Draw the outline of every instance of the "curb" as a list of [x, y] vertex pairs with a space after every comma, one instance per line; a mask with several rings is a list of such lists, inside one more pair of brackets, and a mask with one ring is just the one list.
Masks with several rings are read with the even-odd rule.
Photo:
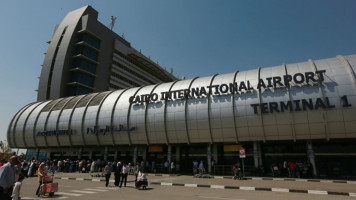
[[[242, 179], [247, 180], [265, 180], [282, 181], [288, 181], [305, 182], [314, 182], [331, 183], [337, 183], [352, 184], [356, 184], [356, 181], [337, 180], [329, 180], [311, 179], [306, 179], [288, 178], [268, 178], [250, 177], [245, 177]], [[211, 178], [220, 179], [233, 179], [233, 177], [219, 176], [215, 176]]]
[[356, 197], [356, 193], [336, 192], [325, 191], [317, 190], [300, 190], [281, 188], [270, 188], [250, 187], [229, 186], [217, 185], [211, 185], [191, 184], [181, 184], [177, 183], [157, 182], [151, 182], [150, 184], [156, 185], [167, 186], [173, 186], [194, 187], [208, 188], [221, 189], [234, 189], [238, 190], [255, 191], [264, 191], [279, 192], [300, 193], [309, 194], [330, 195], [345, 196], [349, 196]]

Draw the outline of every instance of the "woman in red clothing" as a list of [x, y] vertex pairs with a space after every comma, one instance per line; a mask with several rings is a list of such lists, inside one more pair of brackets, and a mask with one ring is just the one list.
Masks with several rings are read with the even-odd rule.
[[292, 162], [290, 162], [290, 166], [289, 166], [291, 174], [291, 178], [292, 176], [294, 179], [295, 175], [295, 167], [296, 165]]

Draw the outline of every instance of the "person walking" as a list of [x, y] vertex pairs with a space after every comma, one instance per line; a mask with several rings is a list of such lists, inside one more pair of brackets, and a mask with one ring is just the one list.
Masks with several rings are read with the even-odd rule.
[[134, 168], [135, 181], [137, 181], [137, 177], [139, 172], [143, 173], [141, 172], [143, 172], [142, 167], [143, 166], [139, 163], [141, 162], [137, 162], [136, 166]]
[[112, 170], [111, 162], [108, 162], [104, 169], [104, 172], [106, 180], [106, 187], [108, 187], [111, 174]]
[[171, 173], [174, 174], [175, 172], [175, 165], [173, 161], [171, 163]]
[[114, 184], [117, 188], [119, 186], [120, 182], [121, 172], [123, 167], [122, 166], [121, 162], [119, 162], [118, 161], [117, 166], [115, 170], [114, 177], [115, 175], [115, 180]]
[[18, 156], [14, 156], [10, 157], [10, 158], [8, 163], [7, 163], [1, 167], [0, 168], [0, 199], [3, 200], [11, 200], [12, 193], [14, 184], [15, 184], [15, 177], [16, 173], [15, 166], [16, 165], [19, 163], [20, 163], [17, 157]]
[[169, 163], [167, 159], [164, 164], [165, 169], [165, 173], [167, 173], [168, 175], [169, 169]]
[[121, 188], [122, 186], [123, 181], [125, 180], [124, 185], [124, 187], [126, 187], [127, 177], [129, 170], [130, 170], [126, 163], [125, 162], [122, 168], [121, 175], [122, 175], [121, 182], [119, 187]]
[[205, 172], [205, 170], [204, 165], [202, 159], [199, 165], [199, 173], [201, 174]]
[[36, 192], [36, 195], [38, 195], [40, 188], [43, 182], [43, 178], [46, 176], [47, 172], [46, 167], [45, 169], [45, 164], [46, 163], [42, 162], [39, 167], [38, 170], [37, 174], [38, 176], [39, 185]]

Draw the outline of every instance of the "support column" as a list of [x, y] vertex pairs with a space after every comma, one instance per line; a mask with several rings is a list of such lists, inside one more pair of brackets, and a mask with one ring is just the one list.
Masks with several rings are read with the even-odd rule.
[[207, 155], [208, 169], [208, 173], [211, 174], [212, 165], [211, 164], [211, 144], [208, 144], [207, 149]]
[[118, 159], [118, 151], [119, 150], [115, 149], [114, 156], [114, 160], [117, 161]]
[[80, 160], [82, 157], [83, 148], [79, 148], [78, 153], [78, 159]]
[[146, 149], [147, 151], [147, 146], [143, 146], [142, 149], [142, 157], [143, 161], [147, 161], [147, 153]]
[[167, 159], [170, 165], [171, 162], [172, 152], [172, 146], [170, 145], [168, 145]]
[[312, 147], [312, 143], [311, 141], [307, 141], [307, 155], [309, 160], [312, 165], [313, 169], [313, 172], [314, 176], [317, 176], [317, 172], [315, 162], [315, 158], [314, 151]]
[[258, 143], [259, 142], [255, 141], [253, 143], [253, 148], [254, 164], [255, 168], [258, 168], [259, 166], [259, 154], [258, 147]]
[[215, 166], [218, 162], [218, 151], [217, 144], [213, 144], [213, 157], [215, 161]]
[[93, 151], [90, 151], [89, 154], [89, 159], [92, 160], [93, 158]]
[[259, 141], [258, 145], [259, 159], [259, 166], [262, 171], [263, 168], [262, 156], [261, 149], [261, 144]]
[[104, 160], [107, 161], [108, 155], [108, 147], [105, 147], [104, 154]]
[[138, 147], [136, 146], [134, 147], [133, 158], [133, 166], [135, 166], [137, 162], [137, 157], [138, 153], [137, 150], [138, 152]]
[[179, 172], [180, 170], [180, 146], [176, 146], [176, 163], [175, 161], [176, 167], [176, 171]]

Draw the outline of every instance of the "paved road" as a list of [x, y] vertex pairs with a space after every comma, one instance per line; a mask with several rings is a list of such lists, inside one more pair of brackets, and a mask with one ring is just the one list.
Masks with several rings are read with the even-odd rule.
[[[163, 199], [176, 200], [180, 199], [195, 200], [254, 200], [258, 199], [269, 200], [283, 200], [287, 199], [296, 200], [305, 199], [316, 200], [323, 199], [328, 200], [341, 199], [339, 200], [348, 199], [356, 200], [356, 197], [341, 196], [309, 194], [288, 193], [280, 192], [250, 191], [232, 190], [228, 189], [196, 188], [173, 186], [149, 185], [149, 190], [138, 190], [133, 187], [133, 183], [128, 183], [128, 188], [119, 188], [113, 187], [113, 183], [110, 183], [110, 187], [106, 188], [104, 182], [65, 180], [56, 180], [59, 184], [59, 188], [60, 192], [55, 193], [54, 199], [83, 200], [92, 200], [103, 199], [107, 200], [116, 199], [139, 199], [152, 200]], [[28, 200], [41, 199], [49, 199], [45, 197], [39, 198], [34, 195], [38, 185], [37, 178], [30, 178], [25, 180], [21, 192], [22, 199]], [[133, 179], [132, 175], [129, 180]]]

